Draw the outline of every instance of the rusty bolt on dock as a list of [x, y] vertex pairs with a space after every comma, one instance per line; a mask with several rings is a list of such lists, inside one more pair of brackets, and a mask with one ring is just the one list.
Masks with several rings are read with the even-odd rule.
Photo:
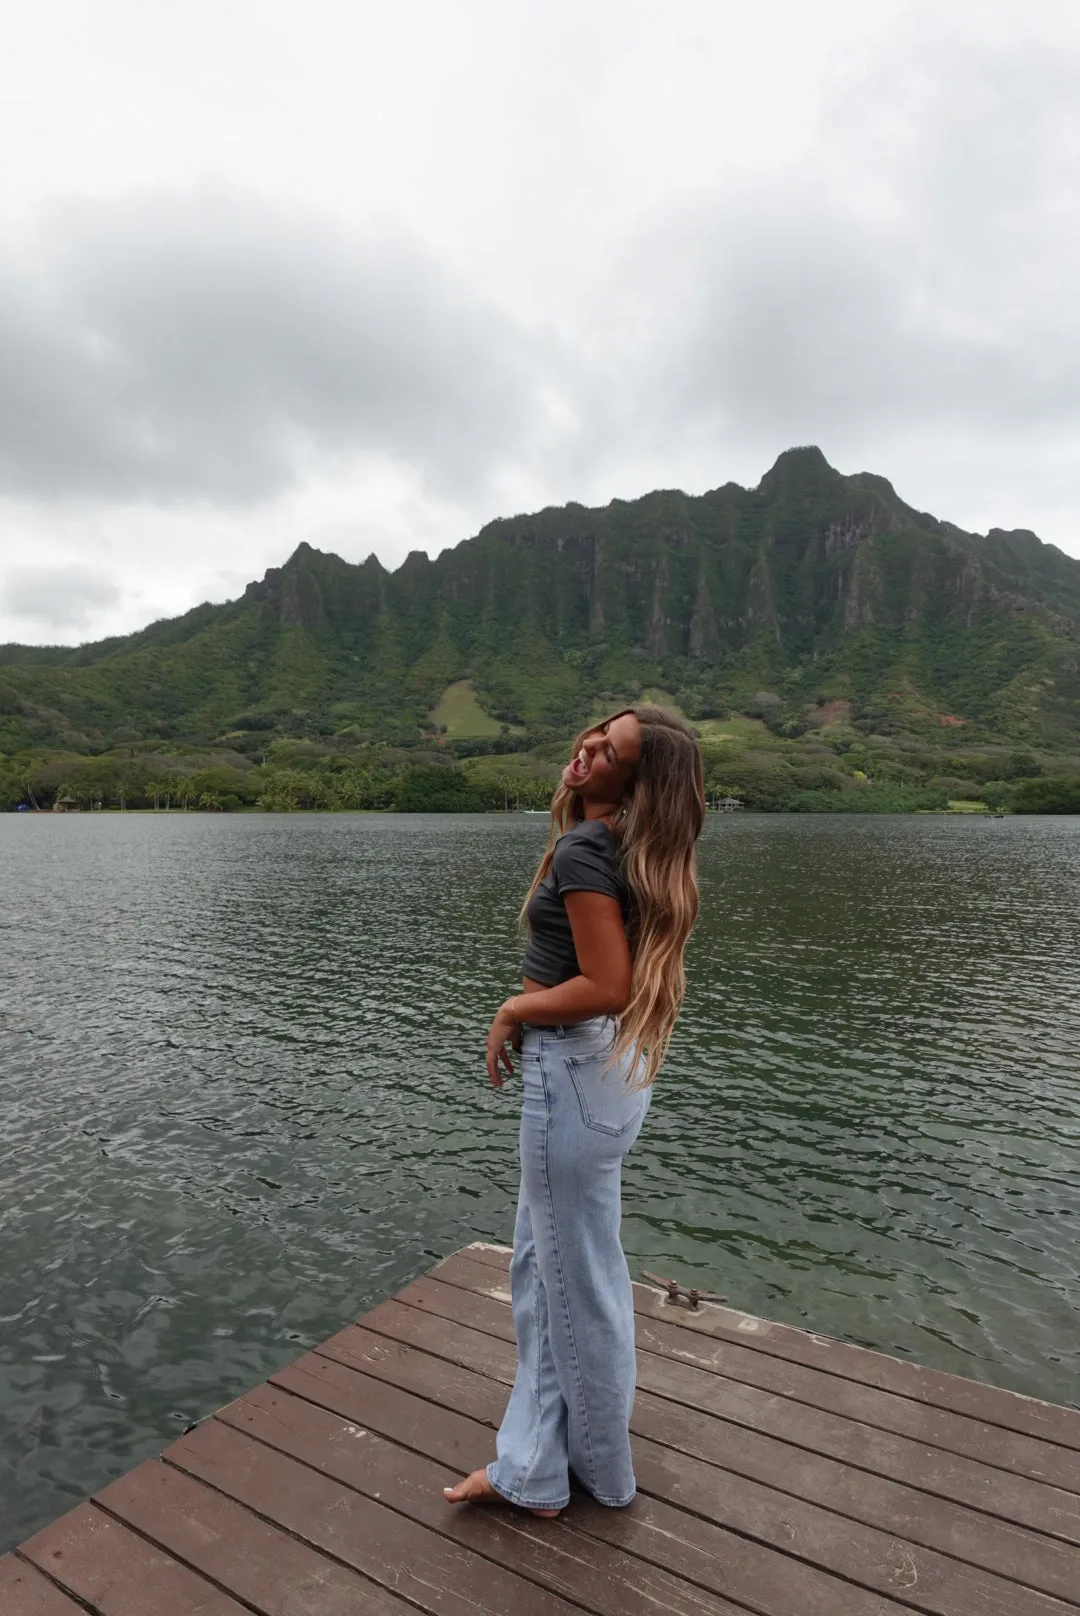
[[696, 1310], [701, 1301], [723, 1303], [728, 1299], [722, 1294], [699, 1290], [695, 1287], [683, 1287], [675, 1279], [668, 1279], [650, 1272], [643, 1270], [642, 1277], [666, 1290], [668, 1301], [677, 1305], [683, 1302], [692, 1310]]

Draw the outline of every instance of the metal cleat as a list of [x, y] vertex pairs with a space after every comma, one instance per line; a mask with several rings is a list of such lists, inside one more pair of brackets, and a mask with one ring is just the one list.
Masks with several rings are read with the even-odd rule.
[[724, 1303], [727, 1299], [724, 1295], [700, 1290], [695, 1287], [683, 1287], [675, 1280], [666, 1278], [643, 1270], [642, 1277], [666, 1290], [668, 1301], [675, 1304], [685, 1302], [689, 1309], [696, 1310], [701, 1301]]

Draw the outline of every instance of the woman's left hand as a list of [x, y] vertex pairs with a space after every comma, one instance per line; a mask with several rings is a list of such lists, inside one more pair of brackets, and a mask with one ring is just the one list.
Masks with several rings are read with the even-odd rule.
[[507, 1075], [513, 1076], [513, 1063], [508, 1045], [520, 1049], [520, 1025], [509, 1010], [508, 1004], [503, 1004], [497, 1011], [487, 1038], [486, 1055], [486, 1069], [493, 1087], [502, 1087], [504, 1080], [500, 1065], [505, 1067]]

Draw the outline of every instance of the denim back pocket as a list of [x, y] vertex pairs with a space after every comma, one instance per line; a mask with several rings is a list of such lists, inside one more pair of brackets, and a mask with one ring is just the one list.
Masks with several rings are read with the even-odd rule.
[[565, 1055], [565, 1063], [575, 1090], [585, 1125], [598, 1132], [617, 1137], [639, 1124], [644, 1114], [645, 1100], [641, 1091], [628, 1088], [623, 1071], [618, 1063], [609, 1066], [610, 1051], [580, 1057]]

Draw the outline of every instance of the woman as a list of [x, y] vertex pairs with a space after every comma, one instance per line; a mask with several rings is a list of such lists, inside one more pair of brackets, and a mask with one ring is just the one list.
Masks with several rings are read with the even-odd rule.
[[529, 930], [522, 992], [500, 1006], [487, 1042], [487, 1073], [496, 1087], [513, 1068], [508, 1045], [522, 1053], [521, 1184], [510, 1273], [519, 1366], [492, 1463], [443, 1492], [452, 1503], [506, 1500], [543, 1516], [556, 1516], [570, 1501], [570, 1474], [603, 1505], [625, 1507], [636, 1493], [628, 1437], [636, 1370], [632, 1287], [619, 1236], [621, 1164], [640, 1129], [684, 994], [683, 950], [698, 910], [694, 854], [705, 811], [701, 759], [694, 733], [681, 717], [645, 704], [621, 712], [580, 736], [552, 801], [552, 833], [523, 909]]

